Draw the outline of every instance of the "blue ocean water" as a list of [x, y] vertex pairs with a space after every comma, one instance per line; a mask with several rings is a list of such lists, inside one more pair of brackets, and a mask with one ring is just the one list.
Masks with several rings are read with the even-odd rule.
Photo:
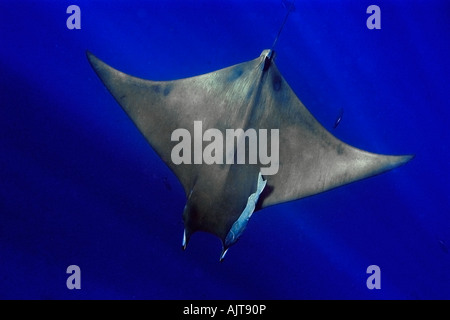
[[[241, 240], [231, 248], [224, 262], [218, 263], [221, 242], [211, 234], [195, 233], [186, 251], [181, 250], [185, 196], [180, 183], [149, 146], [94, 73], [84, 53], [88, 49], [118, 70], [146, 79], [169, 80], [202, 74], [252, 59], [271, 46], [287, 10], [282, 1], [194, 0], [152, 1], [0, 1], [0, 298], [65, 299], [392, 299], [450, 299], [450, 206], [449, 143], [450, 6], [448, 1], [391, 0], [295, 1], [296, 10], [289, 17], [277, 45], [277, 66], [303, 103], [326, 128], [340, 139], [359, 148], [383, 154], [416, 154], [415, 160], [395, 170], [312, 197], [267, 208], [254, 214]], [[81, 8], [81, 30], [68, 30], [66, 8], [73, 3]], [[381, 30], [368, 30], [366, 8], [373, 3], [381, 8]], [[78, 265], [81, 270], [81, 290], [67, 290], [67, 266]], [[368, 290], [366, 268], [372, 264], [381, 267], [381, 289]], [[341, 123], [333, 130], [334, 122], [341, 109], [345, 110]]]

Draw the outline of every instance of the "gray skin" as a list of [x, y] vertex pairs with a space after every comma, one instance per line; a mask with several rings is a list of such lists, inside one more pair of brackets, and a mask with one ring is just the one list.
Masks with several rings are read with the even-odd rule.
[[149, 81], [130, 76], [112, 68], [87, 51], [87, 56], [91, 65], [104, 84], [153, 148], [179, 179], [186, 193], [187, 201], [183, 214], [185, 228], [183, 248], [185, 248], [192, 234], [198, 231], [204, 231], [216, 235], [222, 242], [224, 252], [229, 248], [224, 242], [228, 233], [245, 208], [248, 198], [256, 190], [261, 164], [174, 164], [171, 159], [171, 150], [178, 142], [171, 141], [171, 134], [175, 129], [186, 128], [194, 138], [194, 121], [202, 121], [203, 131], [215, 127], [223, 132], [227, 129], [279, 129], [279, 171], [274, 175], [263, 176], [268, 182], [259, 199], [255, 212], [265, 207], [306, 197], [390, 170], [409, 161], [413, 155], [391, 156], [370, 153], [350, 146], [334, 137], [316, 120], [297, 97], [280, 73], [274, 62], [274, 51], [265, 50], [256, 59], [213, 72], [189, 78], [171, 81]]

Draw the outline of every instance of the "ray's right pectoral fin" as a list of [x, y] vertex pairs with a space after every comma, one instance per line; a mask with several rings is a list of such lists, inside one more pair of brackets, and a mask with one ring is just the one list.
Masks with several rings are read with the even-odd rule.
[[275, 92], [269, 87], [266, 93], [274, 98], [273, 103], [268, 105], [272, 114], [266, 126], [276, 128], [280, 128], [279, 169], [277, 174], [267, 176], [268, 182], [271, 192], [265, 196], [262, 202], [262, 208], [272, 205], [302, 198], [335, 188], [355, 181], [376, 175], [401, 165], [412, 159], [413, 155], [392, 156], [372, 153], [354, 147], [341, 141], [335, 137], [320, 124], [302, 103], [282, 77], [274, 64], [268, 72], [273, 73], [272, 78], [278, 76], [281, 84]]

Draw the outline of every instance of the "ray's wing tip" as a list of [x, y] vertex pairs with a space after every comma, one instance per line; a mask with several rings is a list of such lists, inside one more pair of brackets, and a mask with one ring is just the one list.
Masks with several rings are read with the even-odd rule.
[[415, 154], [407, 154], [409, 155], [404, 155], [398, 156], [399, 158], [399, 162], [400, 164], [404, 164], [410, 161], [415, 158]]
[[410, 154], [406, 155], [402, 155], [394, 156], [390, 156], [391, 160], [390, 158], [389, 164], [387, 168], [388, 170], [396, 168], [405, 164], [412, 160], [415, 156], [415, 154]]
[[86, 49], [85, 53], [87, 58], [88, 58], [89, 61], [91, 61], [93, 57], [94, 58], [95, 57], [90, 50]]
[[86, 49], [85, 53], [88, 60], [92, 67], [94, 67], [99, 64], [97, 63], [100, 62], [100, 58], [99, 60], [91, 51], [87, 50]]
[[110, 91], [113, 83], [113, 81], [111, 81], [111, 76], [120, 72], [116, 70], [100, 59], [91, 52], [88, 50], [86, 50], [86, 56], [88, 60], [90, 65], [94, 71], [101, 80]]

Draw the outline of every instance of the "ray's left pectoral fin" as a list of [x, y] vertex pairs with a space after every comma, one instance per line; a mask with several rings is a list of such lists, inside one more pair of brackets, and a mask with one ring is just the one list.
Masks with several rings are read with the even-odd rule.
[[402, 165], [412, 159], [412, 155], [393, 156], [371, 153], [346, 144], [335, 137], [320, 124], [306, 108], [298, 98], [273, 64], [268, 72], [272, 73], [271, 77], [280, 79], [276, 91], [269, 87], [267, 91], [273, 102], [266, 107], [271, 109], [271, 117], [266, 126], [274, 128], [280, 128], [279, 133], [280, 137], [279, 146], [279, 169], [277, 174], [267, 176], [268, 182], [271, 192], [262, 199], [262, 208], [275, 204], [298, 199], [325, 191], [362, 179], [376, 175]]

